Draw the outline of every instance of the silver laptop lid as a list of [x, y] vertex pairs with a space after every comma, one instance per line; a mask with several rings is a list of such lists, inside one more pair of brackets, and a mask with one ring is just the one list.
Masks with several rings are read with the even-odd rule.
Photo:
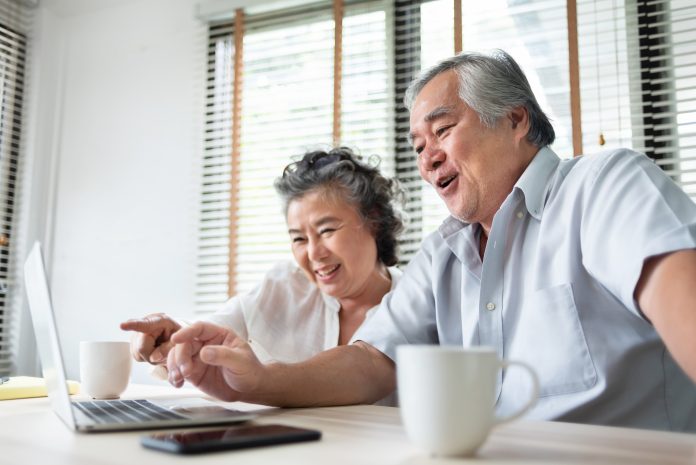
[[72, 429], [76, 428], [70, 401], [60, 344], [51, 301], [49, 289], [46, 277], [40, 243], [36, 241], [24, 265], [24, 278], [29, 307], [41, 363], [43, 376], [45, 380], [50, 401], [55, 413]]

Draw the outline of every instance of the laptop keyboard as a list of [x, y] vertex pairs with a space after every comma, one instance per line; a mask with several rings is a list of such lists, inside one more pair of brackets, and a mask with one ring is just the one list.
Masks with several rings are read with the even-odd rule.
[[73, 405], [94, 421], [101, 424], [124, 423], [128, 423], [148, 421], [156, 421], [182, 419], [187, 418], [152, 403], [146, 400], [110, 400], [106, 401], [98, 401], [76, 402]]

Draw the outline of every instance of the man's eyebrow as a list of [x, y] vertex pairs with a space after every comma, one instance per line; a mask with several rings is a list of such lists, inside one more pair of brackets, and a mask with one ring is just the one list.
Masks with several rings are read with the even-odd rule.
[[452, 112], [454, 108], [450, 106], [439, 106], [426, 115], [424, 119], [425, 122], [431, 122], [443, 116], [445, 116]]
[[[440, 118], [449, 114], [455, 109], [451, 106], [438, 106], [429, 113], [424, 117], [424, 122], [429, 123]], [[407, 137], [409, 144], [413, 145], [413, 140], [415, 136], [414, 136], [413, 132], [409, 132]]]

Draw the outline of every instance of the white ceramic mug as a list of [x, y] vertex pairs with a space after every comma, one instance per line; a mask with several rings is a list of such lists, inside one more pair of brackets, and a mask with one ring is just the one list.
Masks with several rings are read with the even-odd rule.
[[[461, 456], [472, 455], [485, 441], [490, 431], [495, 425], [518, 418], [532, 407], [538, 396], [538, 380], [533, 368], [522, 362], [500, 360], [493, 348], [468, 348], [431, 345], [402, 345], [397, 348], [397, 371], [399, 400], [402, 420], [409, 438], [418, 446], [434, 455], [445, 456]], [[532, 382], [531, 398], [516, 412], [503, 418], [496, 417], [494, 411], [496, 381], [498, 370], [517, 364], [529, 372]]]
[[95, 399], [112, 399], [119, 398], [128, 385], [131, 368], [130, 342], [100, 341], [81, 341], [80, 346], [80, 364], [81, 392]]

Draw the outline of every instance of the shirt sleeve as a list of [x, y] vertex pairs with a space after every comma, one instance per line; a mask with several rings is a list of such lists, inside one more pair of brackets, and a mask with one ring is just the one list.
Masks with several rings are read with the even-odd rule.
[[433, 344], [438, 342], [432, 286], [431, 259], [432, 255], [429, 248], [424, 245], [419, 252], [410, 262], [394, 289], [384, 297], [378, 309], [355, 333], [350, 342], [363, 341], [378, 349], [393, 360], [396, 359], [396, 346], [404, 344]]
[[658, 255], [696, 247], [696, 205], [654, 162], [644, 155], [628, 150], [619, 150], [593, 155], [602, 158], [594, 161], [582, 201], [584, 205], [581, 223], [581, 243], [583, 266], [629, 309], [642, 317], [633, 296], [646, 259]]

